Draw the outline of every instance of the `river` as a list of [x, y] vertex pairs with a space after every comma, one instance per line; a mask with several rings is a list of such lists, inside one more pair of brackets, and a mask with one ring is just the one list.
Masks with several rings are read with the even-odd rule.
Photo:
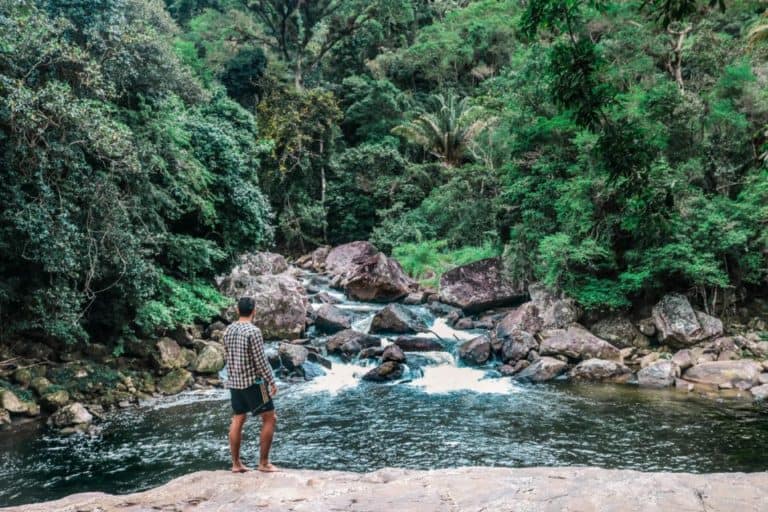
[[[279, 419], [273, 454], [274, 463], [289, 468], [329, 469], [367, 471], [387, 466], [425, 469], [472, 465], [521, 467], [582, 465], [655, 471], [718, 472], [768, 470], [768, 412], [744, 401], [703, 399], [678, 391], [643, 390], [631, 385], [574, 384], [563, 382], [527, 386], [496, 376], [492, 368], [476, 369], [461, 366], [450, 352], [408, 354], [412, 371], [403, 382], [382, 385], [360, 381], [359, 377], [370, 368], [333, 359], [335, 367], [311, 381], [282, 385], [276, 403]], [[109, 414], [98, 436], [63, 436], [34, 423], [0, 435], [0, 507], [58, 498], [75, 492], [96, 491], [124, 493], [153, 487], [191, 471], [228, 468], [229, 455], [226, 439], [230, 413], [226, 390], [205, 390], [164, 398]], [[246, 423], [244, 453], [246, 463], [257, 463], [259, 422], [255, 418]], [[424, 309], [415, 308], [429, 318], [436, 333], [446, 340], [467, 339], [474, 334], [450, 329], [442, 319], [432, 319]], [[366, 329], [377, 306], [346, 301], [342, 306], [357, 313], [356, 327]]]

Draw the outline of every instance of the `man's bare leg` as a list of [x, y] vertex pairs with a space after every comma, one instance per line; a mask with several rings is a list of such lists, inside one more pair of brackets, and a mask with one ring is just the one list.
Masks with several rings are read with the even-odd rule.
[[248, 414], [239, 414], [237, 415], [233, 415], [229, 433], [229, 440], [232, 459], [232, 472], [237, 473], [243, 473], [249, 471], [249, 469], [242, 462], [240, 458], [240, 449], [242, 438], [242, 430]]
[[269, 462], [269, 455], [274, 434], [277, 418], [275, 410], [266, 412], [261, 415], [262, 419], [262, 425], [260, 437], [260, 460], [258, 470], [264, 472], [275, 472], [279, 469]]

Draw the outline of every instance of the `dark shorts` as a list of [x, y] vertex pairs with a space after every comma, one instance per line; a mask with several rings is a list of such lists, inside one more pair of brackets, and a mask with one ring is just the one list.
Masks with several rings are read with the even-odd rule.
[[262, 382], [258, 382], [245, 389], [230, 389], [232, 409], [236, 415], [245, 414], [251, 412], [254, 416], [274, 410], [274, 405], [268, 391], [267, 384]]

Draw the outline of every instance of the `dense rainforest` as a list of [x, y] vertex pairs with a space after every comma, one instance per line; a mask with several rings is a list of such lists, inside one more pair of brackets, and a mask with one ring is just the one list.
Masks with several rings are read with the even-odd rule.
[[66, 341], [97, 339], [119, 348], [123, 340], [213, 315], [224, 302], [211, 282], [241, 252], [272, 247], [296, 255], [320, 246], [367, 238], [396, 257], [413, 276], [430, 284], [450, 265], [501, 254], [511, 277], [523, 283], [537, 281], [570, 294], [587, 310], [627, 309], [669, 290], [688, 292], [710, 313], [725, 314], [738, 302], [765, 291], [768, 275], [768, 21], [761, 1], [613, 0], [0, 0], [0, 322], [2, 339], [33, 337]]

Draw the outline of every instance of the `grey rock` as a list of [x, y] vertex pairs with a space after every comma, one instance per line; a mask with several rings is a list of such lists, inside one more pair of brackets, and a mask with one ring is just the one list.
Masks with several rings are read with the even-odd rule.
[[620, 362], [593, 358], [582, 362], [572, 369], [569, 375], [571, 379], [578, 381], [610, 382], [617, 383], [624, 383], [628, 381], [632, 374], [631, 370]]
[[525, 359], [531, 351], [538, 349], [539, 345], [535, 338], [530, 333], [523, 331], [517, 331], [506, 335], [500, 349], [502, 360], [506, 363], [512, 363]]
[[182, 349], [178, 343], [173, 339], [168, 337], [164, 337], [157, 341], [155, 345], [156, 349], [154, 356], [158, 368], [165, 370], [180, 368], [187, 366], [187, 355], [182, 353]]
[[290, 371], [299, 369], [308, 358], [309, 351], [304, 346], [285, 343], [281, 343], [278, 348], [278, 352], [282, 365]]
[[402, 349], [398, 345], [392, 344], [385, 348], [382, 354], [382, 361], [391, 361], [397, 363], [404, 363], [406, 360], [406, 356]]
[[650, 343], [647, 337], [638, 330], [629, 318], [623, 315], [614, 315], [609, 317], [601, 319], [590, 327], [590, 331], [597, 336], [607, 341], [618, 348], [634, 347], [641, 348], [649, 347]]
[[[221, 281], [220, 287], [222, 292], [229, 297], [236, 300], [244, 296], [252, 297], [255, 302], [256, 322], [266, 340], [290, 339], [301, 338], [304, 333], [309, 306], [309, 302], [304, 289], [300, 282], [293, 276], [287, 273], [275, 274], [253, 275], [234, 271]], [[236, 315], [234, 301], [233, 305], [228, 308], [225, 314], [229, 320], [235, 320]]]
[[333, 334], [351, 327], [351, 317], [348, 313], [330, 304], [322, 305], [316, 312], [315, 319], [315, 325], [317, 329], [324, 333]]
[[194, 371], [198, 373], [215, 374], [222, 370], [225, 364], [224, 350], [211, 343], [202, 348], [200, 352], [197, 356], [193, 365]]
[[168, 395], [177, 394], [187, 387], [192, 381], [192, 374], [184, 368], [179, 368], [171, 371], [160, 379], [157, 384], [157, 389], [162, 393]]
[[394, 342], [397, 345], [403, 350], [407, 352], [419, 352], [442, 351], [446, 350], [443, 344], [433, 338], [420, 337], [414, 336], [402, 336], [395, 339]]
[[363, 380], [374, 382], [384, 382], [397, 380], [403, 377], [404, 370], [403, 365], [393, 361], [387, 361], [370, 371], [363, 376]]
[[680, 369], [675, 362], [668, 360], [660, 360], [640, 370], [637, 376], [639, 386], [643, 387], [658, 388], [663, 388], [675, 386], [676, 379], [680, 377]]
[[531, 300], [536, 307], [542, 323], [542, 329], [563, 329], [578, 321], [582, 313], [581, 310], [573, 299], [552, 293], [543, 285], [539, 283], [529, 285], [528, 290]]
[[347, 356], [351, 356], [366, 348], [377, 347], [381, 347], [381, 340], [376, 337], [350, 329], [338, 332], [326, 341], [326, 350], [328, 354], [339, 354]]
[[567, 364], [561, 360], [550, 357], [541, 357], [524, 369], [515, 375], [515, 379], [525, 382], [543, 382], [551, 380], [557, 377], [565, 371]]
[[455, 268], [444, 273], [440, 280], [440, 288], [439, 297], [442, 302], [458, 307], [467, 312], [473, 313], [500, 306], [512, 305], [521, 301], [528, 295], [523, 286], [508, 279], [500, 258], [488, 258]]
[[672, 356], [672, 362], [682, 371], [686, 370], [694, 365], [693, 356], [691, 350], [687, 349], [681, 349]]
[[765, 401], [768, 397], [768, 384], [762, 384], [764, 385], [757, 386], [750, 389], [750, 392], [753, 396], [755, 400], [760, 401]]
[[489, 337], [486, 335], [481, 335], [466, 342], [460, 345], [458, 353], [461, 360], [465, 363], [474, 366], [479, 366], [485, 364], [491, 357], [491, 343]]
[[357, 269], [358, 263], [367, 257], [376, 255], [379, 251], [374, 245], [366, 241], [355, 241], [335, 247], [328, 252], [325, 258], [324, 263], [325, 270], [334, 275], [344, 277], [353, 273]]
[[613, 360], [620, 360], [620, 351], [608, 342], [597, 337], [578, 324], [574, 324], [565, 329], [558, 329], [541, 332], [543, 339], [539, 347], [539, 354], [544, 355], [560, 355], [579, 360], [595, 358]]
[[681, 294], [670, 294], [663, 297], [661, 301], [653, 307], [652, 316], [658, 333], [659, 339], [671, 346], [682, 348], [688, 347], [705, 340], [722, 335], [723, 329], [721, 321], [702, 312], [694, 311], [687, 298]]
[[371, 325], [370, 332], [375, 333], [388, 333], [405, 334], [422, 332], [427, 330], [427, 326], [423, 319], [406, 307], [400, 304], [389, 304], [377, 313], [373, 318]]
[[398, 300], [406, 296], [416, 287], [416, 283], [405, 273], [397, 261], [381, 253], [378, 253], [356, 261], [356, 266], [345, 274], [343, 286], [348, 296], [356, 300], [372, 302], [390, 302]]
[[50, 422], [54, 427], [61, 428], [69, 427], [79, 425], [87, 425], [93, 422], [93, 415], [80, 403], [76, 402], [60, 408], [50, 419]]
[[696, 384], [708, 386], [715, 388], [725, 388], [748, 389], [755, 386], [759, 383], [759, 376], [762, 372], [762, 364], [749, 360], [738, 360], [736, 361], [718, 361], [701, 363], [685, 371], [682, 378], [687, 381]]
[[9, 390], [4, 390], [0, 389], [0, 409], [4, 409], [13, 414], [25, 414], [28, 410], [28, 405], [17, 397], [16, 394]]

